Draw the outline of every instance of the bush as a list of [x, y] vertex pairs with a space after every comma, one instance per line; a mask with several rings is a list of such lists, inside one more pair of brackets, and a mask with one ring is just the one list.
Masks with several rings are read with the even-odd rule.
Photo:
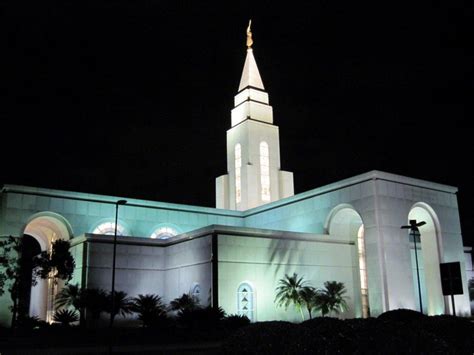
[[346, 353], [353, 353], [357, 347], [357, 339], [352, 328], [342, 320], [328, 317], [318, 317], [301, 323], [302, 326], [311, 330], [316, 335], [324, 339], [324, 343], [320, 345], [319, 350], [323, 350], [329, 353], [335, 353], [339, 352]]
[[222, 320], [222, 324], [226, 329], [231, 330], [235, 330], [241, 328], [250, 324], [250, 320], [247, 316], [243, 315], [230, 315], [226, 317]]
[[278, 321], [255, 323], [236, 331], [224, 344], [222, 348], [222, 353], [231, 354], [257, 354], [261, 355], [268, 354], [313, 354], [323, 342], [323, 340], [314, 335], [310, 329], [293, 323]]
[[436, 316], [426, 317], [417, 325], [422, 327], [423, 329], [444, 340], [452, 351], [458, 353], [467, 353], [472, 354], [474, 351], [474, 324], [469, 320], [464, 318], [456, 317], [449, 315]]
[[63, 326], [68, 326], [72, 323], [76, 322], [79, 320], [79, 316], [77, 312], [70, 310], [66, 310], [62, 310], [56, 311], [53, 316], [53, 318], [54, 322], [59, 323]]
[[36, 329], [41, 328], [45, 328], [49, 326], [49, 324], [38, 317], [36, 316], [21, 316], [23, 317], [19, 317], [17, 325], [18, 325], [18, 328], [28, 330]]
[[181, 325], [192, 328], [199, 327], [201, 328], [206, 327], [215, 327], [225, 316], [225, 311], [220, 307], [216, 308], [212, 307], [205, 307], [207, 308], [190, 309], [186, 309], [178, 313], [178, 321]]
[[347, 325], [353, 329], [356, 339], [357, 347], [355, 352], [360, 354], [389, 353], [445, 353], [449, 351], [449, 347], [445, 341], [418, 325], [417, 321], [402, 322], [377, 318], [371, 318], [367, 319], [356, 319], [345, 321]]
[[425, 315], [417, 311], [406, 309], [396, 309], [398, 310], [394, 310], [388, 311], [379, 315], [378, 319], [385, 321], [396, 321], [405, 323], [408, 322], [417, 321], [422, 319], [426, 317]]

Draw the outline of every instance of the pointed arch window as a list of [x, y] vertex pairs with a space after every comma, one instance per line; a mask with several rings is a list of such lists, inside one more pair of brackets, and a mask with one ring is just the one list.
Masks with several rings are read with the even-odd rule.
[[241, 171], [242, 163], [241, 146], [240, 144], [236, 144], [235, 149], [235, 186], [236, 202], [237, 204], [241, 202]]
[[[94, 234], [109, 235], [114, 235], [115, 233], [115, 223], [113, 222], [106, 222], [101, 224], [94, 229], [92, 233]], [[122, 225], [118, 224], [117, 225], [117, 235], [122, 237], [125, 233], [125, 229]]]
[[244, 315], [248, 317], [250, 321], [254, 321], [255, 309], [254, 294], [254, 290], [250, 284], [246, 283], [242, 283], [238, 288], [237, 296], [238, 300], [237, 309], [239, 315]]
[[264, 141], [260, 143], [260, 169], [261, 191], [261, 200], [267, 202], [271, 201], [270, 188], [270, 182], [269, 159], [269, 148], [267, 143]]

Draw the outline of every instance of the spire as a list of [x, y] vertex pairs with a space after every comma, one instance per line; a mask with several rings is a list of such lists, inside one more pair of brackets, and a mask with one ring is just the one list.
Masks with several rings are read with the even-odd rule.
[[238, 91], [240, 92], [243, 89], [249, 86], [263, 90], [264, 88], [255, 59], [253, 55], [253, 51], [251, 47], [253, 43], [251, 28], [251, 19], [247, 29], [247, 54], [241, 79]]

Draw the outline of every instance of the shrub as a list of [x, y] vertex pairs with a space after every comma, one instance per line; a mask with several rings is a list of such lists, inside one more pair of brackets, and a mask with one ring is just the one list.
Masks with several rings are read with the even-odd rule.
[[235, 315], [230, 315], [225, 317], [222, 321], [223, 326], [227, 329], [230, 330], [235, 330], [241, 328], [250, 324], [250, 320], [247, 316], [243, 315], [237, 315], [233, 314]]
[[142, 295], [141, 294], [134, 298], [131, 307], [132, 311], [138, 314], [138, 318], [142, 323], [143, 327], [148, 327], [157, 324], [160, 319], [166, 318], [165, 313], [165, 307], [161, 300], [161, 297], [152, 294]]
[[426, 317], [420, 322], [417, 325], [423, 328], [423, 329], [444, 340], [452, 351], [458, 353], [467, 353], [472, 354], [474, 351], [474, 324], [467, 319], [448, 315], [436, 316]]
[[417, 311], [406, 309], [396, 309], [398, 310], [393, 310], [385, 312], [380, 315], [379, 315], [378, 319], [385, 321], [394, 321], [403, 322], [403, 323], [415, 321], [423, 319], [426, 316], [421, 313]]
[[41, 328], [45, 328], [49, 326], [49, 324], [38, 317], [36, 316], [23, 316], [18, 318], [18, 328], [29, 330]]
[[222, 348], [222, 353], [231, 354], [257, 354], [261, 355], [270, 354], [314, 354], [324, 340], [314, 335], [310, 329], [293, 323], [278, 321], [255, 323], [236, 331], [232, 336], [227, 339]]
[[54, 314], [53, 318], [54, 322], [59, 323], [63, 326], [68, 326], [72, 323], [77, 322], [79, 319], [78, 313], [74, 311], [70, 310], [66, 310], [62, 309], [63, 310], [56, 311]]
[[336, 352], [350, 353], [354, 352], [357, 347], [357, 339], [351, 327], [343, 321], [339, 319], [327, 317], [318, 317], [301, 323], [302, 326], [311, 330], [313, 334], [324, 339], [324, 344], [320, 345], [319, 350], [323, 350], [329, 353], [338, 353]]
[[417, 324], [417, 321], [400, 322], [395, 320], [386, 320], [378, 318], [371, 318], [367, 319], [351, 319], [344, 322], [353, 329], [357, 346], [356, 353], [364, 354], [385, 353], [446, 353], [449, 349], [447, 343], [442, 339], [427, 331]]
[[225, 316], [225, 311], [220, 307], [214, 308], [216, 307], [210, 307], [188, 310], [184, 310], [179, 312], [178, 316], [178, 320], [182, 325], [193, 328], [198, 326], [201, 327], [212, 327], [216, 326], [218, 322], [222, 320]]

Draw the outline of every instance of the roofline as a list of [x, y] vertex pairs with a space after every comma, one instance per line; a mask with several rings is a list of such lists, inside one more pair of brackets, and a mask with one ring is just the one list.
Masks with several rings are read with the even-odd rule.
[[120, 200], [127, 200], [127, 206], [147, 208], [162, 209], [214, 215], [230, 217], [242, 217], [242, 211], [237, 211], [198, 206], [179, 204], [131, 198], [117, 196], [103, 195], [69, 191], [34, 187], [17, 185], [10, 185], [6, 184], [1, 188], [0, 193], [16, 193], [28, 195], [41, 196], [67, 199], [108, 204], [112, 204], [114, 205]]
[[405, 185], [424, 188], [436, 191], [454, 194], [458, 192], [457, 187], [441, 184], [419, 179], [412, 178], [376, 170], [372, 170], [372, 171], [351, 177], [346, 179], [304, 192], [273, 202], [244, 211], [244, 217], [250, 216], [267, 210], [290, 204], [316, 196], [328, 193], [337, 190], [348, 187], [368, 181], [382, 180], [392, 182], [399, 183]]
[[257, 207], [244, 211], [239, 211], [231, 210], [163, 202], [94, 194], [42, 188], [17, 185], [4, 185], [0, 191], [2, 193], [19, 193], [31, 195], [53, 197], [87, 201], [101, 203], [114, 204], [119, 200], [126, 198], [128, 206], [181, 211], [230, 217], [243, 218], [262, 212], [290, 204], [316, 196], [320, 195], [368, 181], [381, 180], [398, 183], [405, 185], [424, 188], [436, 191], [454, 194], [459, 191], [456, 187], [403, 176], [376, 170], [373, 170], [368, 172], [317, 188], [289, 197]]
[[[276, 239], [300, 241], [319, 242], [335, 244], [354, 245], [355, 242], [332, 236], [328, 240], [328, 235], [317, 234], [266, 229], [217, 225], [211, 225], [177, 235], [168, 239], [153, 239], [145, 237], [123, 236], [117, 236], [117, 244], [140, 245], [145, 245], [161, 247], [165, 247], [185, 242], [194, 239], [215, 235]], [[99, 235], [87, 233], [71, 239], [71, 247], [86, 241], [96, 242], [109, 244], [113, 243], [114, 235]]]

